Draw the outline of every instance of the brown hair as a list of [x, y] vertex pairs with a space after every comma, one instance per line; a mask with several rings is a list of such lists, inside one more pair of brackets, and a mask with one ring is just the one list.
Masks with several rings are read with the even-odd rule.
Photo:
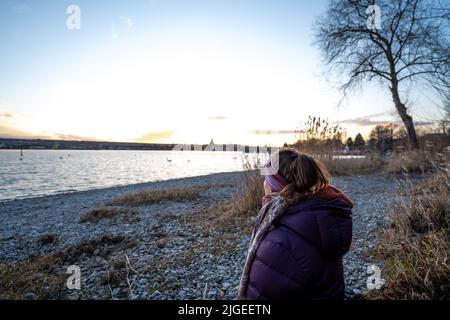
[[288, 184], [281, 192], [280, 195], [285, 199], [296, 200], [306, 195], [314, 193], [330, 185], [330, 175], [322, 163], [305, 154], [301, 153], [294, 149], [290, 148], [283, 148], [278, 152], [279, 160], [279, 168], [278, 172], [284, 177]]

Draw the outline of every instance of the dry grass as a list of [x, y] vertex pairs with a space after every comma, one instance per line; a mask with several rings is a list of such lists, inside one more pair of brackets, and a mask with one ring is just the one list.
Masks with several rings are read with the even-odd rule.
[[132, 239], [122, 236], [118, 236], [104, 235], [95, 239], [83, 241], [73, 246], [69, 247], [63, 252], [58, 253], [57, 255], [60, 259], [66, 263], [77, 263], [82, 258], [87, 256], [98, 255], [104, 257], [108, 257], [111, 253], [119, 251], [123, 251], [136, 245], [136, 241]]
[[122, 222], [133, 223], [137, 223], [140, 219], [137, 214], [136, 210], [131, 210], [127, 208], [122, 208], [108, 207], [104, 207], [98, 208], [90, 211], [84, 215], [80, 219], [80, 223], [97, 223], [102, 220], [110, 220], [116, 218], [120, 218]]
[[120, 236], [113, 236], [105, 235], [92, 240], [82, 242], [68, 248], [64, 251], [49, 255], [32, 257], [23, 261], [12, 263], [0, 263], [0, 299], [18, 300], [25, 299], [65, 299], [67, 294], [66, 287], [66, 281], [69, 275], [66, 272], [66, 268], [70, 265], [79, 263], [82, 258], [96, 254], [100, 256], [106, 257], [114, 252], [123, 251], [135, 245], [136, 241]]
[[109, 267], [107, 271], [106, 271], [102, 280], [102, 284], [107, 285], [119, 285], [123, 282], [126, 277], [126, 263], [124, 259], [120, 260], [120, 259], [112, 261], [112, 262]]
[[392, 174], [415, 173], [423, 173], [430, 172], [436, 168], [436, 163], [442, 162], [443, 154], [439, 153], [432, 153], [425, 151], [422, 150], [418, 151], [408, 151], [394, 154], [388, 157], [387, 162], [384, 169], [386, 173]]
[[234, 214], [241, 215], [251, 214], [250, 215], [256, 214], [261, 207], [261, 202], [264, 195], [264, 187], [263, 189], [264, 176], [261, 175], [259, 170], [256, 168], [258, 164], [253, 164], [249, 161], [244, 163], [244, 178], [239, 188], [239, 192], [232, 201], [233, 205], [231, 209]]
[[199, 198], [202, 187], [190, 187], [186, 188], [166, 189], [146, 190], [126, 195], [110, 201], [105, 204], [108, 206], [116, 206], [123, 205], [134, 206], [147, 205], [157, 203], [164, 201], [178, 201], [193, 200]]
[[450, 240], [450, 178], [448, 168], [441, 167], [429, 180], [405, 194], [399, 196], [398, 202], [391, 212], [392, 225], [382, 236], [380, 245], [376, 253], [379, 258], [384, 261], [385, 265], [382, 276], [386, 279], [386, 283], [381, 290], [373, 290], [368, 293], [367, 298], [372, 299], [450, 299], [450, 269], [448, 263], [448, 259]]
[[39, 244], [44, 245], [48, 245], [56, 243], [58, 241], [58, 237], [56, 235], [52, 234], [46, 234], [41, 236], [40, 236], [38, 240]]
[[0, 299], [16, 300], [19, 299], [60, 299], [64, 297], [65, 283], [67, 276], [57, 268], [59, 261], [55, 256], [42, 256], [38, 257], [34, 257], [18, 263], [0, 263]]
[[323, 163], [332, 175], [339, 176], [354, 175], [358, 175], [369, 174], [374, 172], [383, 168], [384, 162], [379, 155], [375, 154], [370, 154], [363, 158], [344, 158], [329, 156], [320, 156], [314, 157]]

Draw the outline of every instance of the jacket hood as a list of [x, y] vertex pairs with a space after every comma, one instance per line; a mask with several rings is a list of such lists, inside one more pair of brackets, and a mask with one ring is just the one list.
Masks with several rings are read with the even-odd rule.
[[333, 186], [329, 186], [313, 195], [306, 198], [300, 202], [289, 205], [281, 217], [277, 222], [278, 225], [282, 225], [290, 229], [312, 245], [325, 256], [332, 258], [342, 257], [349, 250], [352, 238], [352, 226], [351, 209], [354, 205], [349, 198], [341, 191]]

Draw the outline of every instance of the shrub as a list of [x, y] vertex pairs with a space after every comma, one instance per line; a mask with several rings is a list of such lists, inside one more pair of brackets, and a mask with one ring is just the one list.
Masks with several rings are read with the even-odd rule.
[[250, 160], [245, 160], [247, 161], [243, 164], [244, 170], [244, 178], [240, 186], [238, 194], [234, 198], [232, 202], [232, 211], [236, 214], [256, 214], [261, 207], [261, 201], [264, 195], [264, 187], [263, 189], [264, 177], [260, 173], [257, 162], [252, 163]]
[[429, 180], [404, 194], [399, 196], [396, 206], [390, 213], [392, 224], [383, 234], [376, 255], [385, 262], [383, 276], [387, 282], [380, 290], [372, 290], [366, 296], [371, 299], [450, 299], [450, 271], [447, 260], [450, 241], [450, 180], [448, 168], [442, 167]]

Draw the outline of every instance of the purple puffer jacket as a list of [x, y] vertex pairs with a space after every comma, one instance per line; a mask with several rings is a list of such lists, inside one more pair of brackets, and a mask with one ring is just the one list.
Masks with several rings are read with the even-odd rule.
[[344, 299], [344, 285], [342, 257], [349, 250], [352, 237], [351, 201], [336, 188], [330, 187], [331, 191], [325, 197], [306, 200], [289, 206], [278, 221], [274, 225], [274, 229], [270, 231], [262, 241], [258, 249], [250, 270], [249, 284], [246, 293], [246, 299], [254, 300], [259, 299], [305, 299], [309, 300], [328, 299]]

